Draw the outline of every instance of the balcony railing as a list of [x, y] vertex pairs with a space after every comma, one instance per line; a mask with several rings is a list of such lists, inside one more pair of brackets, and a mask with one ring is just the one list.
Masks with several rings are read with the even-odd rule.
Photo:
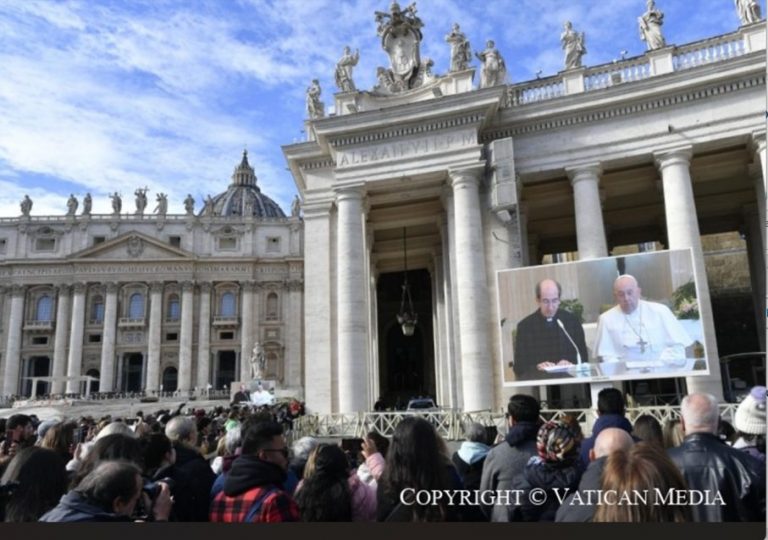
[[237, 326], [239, 323], [239, 318], [236, 316], [213, 316], [213, 325], [216, 327], [228, 327]]
[[54, 328], [54, 321], [27, 320], [24, 325], [24, 331], [52, 331]]
[[743, 38], [739, 35], [731, 34], [693, 43], [682, 46], [676, 49], [673, 55], [673, 64], [675, 71], [683, 70], [703, 65], [730, 59], [743, 55], [746, 51]]
[[118, 326], [122, 328], [140, 327], [144, 327], [146, 323], [145, 322], [145, 318], [120, 318], [118, 322]]

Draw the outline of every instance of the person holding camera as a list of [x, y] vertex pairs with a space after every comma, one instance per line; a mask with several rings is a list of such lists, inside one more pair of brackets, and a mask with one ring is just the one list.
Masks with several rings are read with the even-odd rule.
[[149, 486], [162, 482], [168, 485], [174, 498], [173, 508], [168, 521], [189, 522], [198, 521], [195, 510], [196, 506], [189, 476], [183, 471], [176, 467], [176, 452], [170, 440], [163, 433], [151, 433], [141, 437], [140, 442], [143, 449], [145, 489]]
[[[144, 486], [140, 468], [136, 464], [126, 461], [102, 461], [71, 491], [62, 498], [57, 506], [40, 518], [41, 522], [125, 522], [134, 521], [133, 517], [137, 504], [142, 497]], [[173, 499], [168, 485], [161, 482], [156, 485], [150, 516], [153, 521], [167, 521], [173, 505]]]

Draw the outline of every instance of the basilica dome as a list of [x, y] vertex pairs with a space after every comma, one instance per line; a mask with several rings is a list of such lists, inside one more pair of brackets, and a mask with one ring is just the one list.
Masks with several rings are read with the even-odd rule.
[[247, 151], [244, 151], [241, 162], [234, 170], [231, 183], [226, 191], [206, 201], [200, 215], [207, 215], [227, 217], [255, 216], [261, 218], [282, 218], [286, 217], [279, 205], [263, 193], [257, 185], [257, 178], [253, 169], [248, 162]]

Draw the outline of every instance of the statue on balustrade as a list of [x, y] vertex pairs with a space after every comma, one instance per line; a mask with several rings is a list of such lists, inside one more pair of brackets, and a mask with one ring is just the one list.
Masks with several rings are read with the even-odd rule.
[[468, 69], [472, 58], [471, 49], [470, 44], [465, 35], [461, 30], [458, 23], [454, 23], [452, 30], [445, 38], [446, 42], [450, 43], [451, 47], [451, 63], [450, 72], [462, 71]]
[[564, 22], [564, 30], [561, 35], [560, 39], [565, 55], [565, 70], [582, 67], [582, 56], [586, 53], [585, 40], [585, 36], [584, 32], [578, 32], [574, 30], [570, 21]]
[[157, 205], [154, 212], [161, 216], [166, 216], [168, 207], [167, 194], [163, 193], [159, 193], [156, 197]]
[[638, 19], [641, 39], [646, 42], [647, 50], [654, 50], [662, 48], [666, 46], [665, 40], [662, 34], [661, 27], [663, 23], [664, 14], [656, 8], [654, 0], [647, 0], [646, 4], [647, 8], [646, 12]]
[[356, 50], [353, 55], [349, 46], [345, 46], [342, 58], [337, 62], [335, 73], [335, 83], [342, 92], [354, 92], [356, 89], [353, 79], [353, 69], [358, 64], [359, 58], [359, 50]]
[[28, 217], [30, 214], [33, 205], [33, 201], [26, 193], [23, 199], [20, 204], [20, 208], [23, 216]]
[[185, 211], [187, 215], [193, 215], [194, 213], [195, 200], [193, 196], [190, 194], [188, 194], [184, 201], [184, 205]]
[[72, 193], [67, 201], [67, 216], [74, 216], [76, 213], [79, 204], [77, 199]]
[[301, 208], [301, 203], [298, 195], [296, 195], [293, 200], [291, 206], [291, 213], [292, 217], [298, 217], [300, 216]]
[[486, 44], [486, 50], [475, 54], [482, 64], [480, 88], [485, 88], [503, 84], [506, 82], [506, 67], [505, 62], [499, 51], [495, 48], [495, 44], [493, 40], [488, 40]]
[[110, 195], [112, 208], [113, 209], [113, 213], [118, 214], [121, 212], [122, 204], [122, 199], [118, 192], [116, 192]]
[[144, 214], [144, 211], [147, 205], [147, 199], [146, 194], [149, 188], [145, 187], [146, 188], [138, 188], [135, 192], [135, 199], [136, 209], [135, 214], [140, 216]]
[[313, 79], [312, 84], [307, 88], [306, 95], [306, 101], [307, 111], [310, 119], [315, 119], [324, 117], [324, 105], [320, 98], [322, 91], [318, 79]]
[[83, 205], [81, 215], [85, 216], [89, 216], [91, 214], [92, 206], [92, 198], [90, 193], [87, 193], [83, 200]]
[[761, 18], [760, 6], [757, 0], [734, 0], [737, 10], [741, 25], [745, 25], [755, 23], [760, 21], [762, 17]]

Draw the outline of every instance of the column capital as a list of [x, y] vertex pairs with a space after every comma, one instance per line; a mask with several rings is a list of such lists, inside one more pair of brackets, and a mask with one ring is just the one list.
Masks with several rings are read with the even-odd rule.
[[115, 294], [118, 292], [119, 286], [117, 282], [113, 282], [112, 281], [103, 283], [105, 289], [107, 294]]
[[200, 293], [207, 294], [211, 293], [212, 287], [212, 283], [210, 282], [200, 282], [202, 283], [198, 283], [198, 285]]
[[10, 286], [11, 294], [14, 296], [23, 296], [25, 293], [27, 288], [26, 285], [18, 284], [14, 284]]
[[571, 167], [566, 167], [565, 171], [569, 179], [572, 186], [578, 182], [585, 180], [593, 180], [599, 183], [601, 175], [603, 171], [601, 163], [591, 163], [589, 164], [579, 165]]
[[325, 217], [328, 216], [333, 205], [333, 199], [329, 198], [317, 201], [313, 201], [305, 200], [302, 206], [303, 220]]
[[246, 280], [248, 281], [242, 281], [241, 280], [240, 285], [242, 292], [244, 292], [251, 293], [255, 291], [257, 285], [255, 281], [251, 280]]
[[299, 280], [291, 280], [286, 282], [286, 285], [289, 292], [302, 292], [304, 284], [303, 280], [297, 279]]
[[153, 281], [149, 283], [150, 292], [153, 293], [162, 293], [164, 289], [164, 283], [159, 281]]
[[752, 132], [751, 137], [751, 144], [754, 151], [759, 152], [765, 152], [767, 143], [766, 140], [766, 131], [764, 130]]
[[182, 290], [182, 292], [193, 292], [194, 290], [194, 282], [190, 281], [184, 281], [179, 283], [180, 286]]
[[479, 185], [485, 166], [484, 164], [478, 164], [478, 165], [456, 169], [449, 169], [448, 172], [451, 187], [455, 189], [460, 186], [471, 185]]
[[347, 186], [342, 186], [334, 189], [335, 196], [337, 202], [347, 200], [358, 200], [362, 201], [366, 194], [366, 192], [364, 184], [354, 184]]
[[683, 165], [689, 168], [693, 153], [691, 145], [671, 150], [659, 152], [654, 152], [653, 157], [658, 168], [662, 171], [668, 166], [677, 165]]
[[68, 295], [71, 291], [71, 286], [68, 284], [60, 284], [55, 287], [56, 292], [59, 296], [63, 296]]
[[77, 282], [72, 285], [73, 292], [77, 295], [81, 295], [85, 293], [87, 288], [87, 284], [83, 282]]

